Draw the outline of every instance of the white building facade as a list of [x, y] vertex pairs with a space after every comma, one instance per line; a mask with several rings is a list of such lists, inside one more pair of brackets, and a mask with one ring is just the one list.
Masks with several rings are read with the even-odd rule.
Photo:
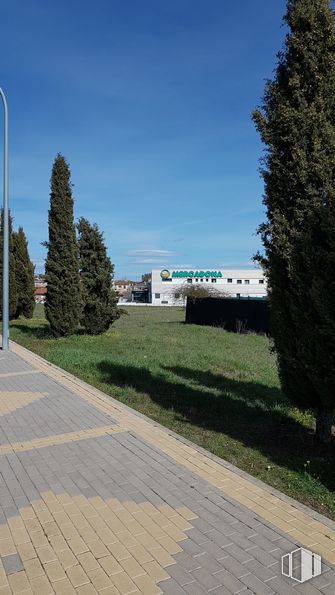
[[204, 269], [182, 270], [172, 269], [158, 269], [152, 270], [150, 300], [153, 305], [166, 306], [183, 305], [185, 300], [185, 288], [195, 285], [208, 288], [208, 291], [212, 293], [214, 297], [224, 296], [239, 298], [263, 298], [267, 296], [267, 281], [261, 269], [230, 270], [226, 269]]

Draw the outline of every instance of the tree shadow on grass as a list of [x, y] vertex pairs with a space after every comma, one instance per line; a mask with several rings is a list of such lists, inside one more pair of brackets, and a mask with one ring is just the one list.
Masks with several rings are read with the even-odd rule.
[[[247, 447], [260, 452], [274, 463], [291, 470], [302, 472], [304, 463], [308, 460], [316, 459], [313, 469], [317, 474], [321, 482], [329, 489], [335, 489], [335, 470], [328, 460], [335, 455], [334, 445], [319, 447], [313, 445], [311, 431], [289, 415], [290, 411], [286, 400], [281, 391], [275, 387], [269, 388], [259, 383], [233, 380], [221, 375], [180, 367], [167, 368], [161, 373], [152, 373], [147, 369], [137, 367], [116, 365], [107, 359], [96, 364], [102, 382], [123, 387], [132, 387], [141, 393], [145, 393], [163, 409], [173, 411], [176, 419], [187, 424], [191, 424], [202, 430], [225, 434]], [[175, 380], [167, 379], [166, 373], [173, 373]]]
[[42, 325], [38, 325], [34, 326], [25, 324], [21, 324], [18, 322], [12, 322], [10, 326], [11, 329], [16, 329], [23, 334], [39, 340], [51, 339], [54, 338], [52, 333], [48, 324]]
[[[33, 325], [27, 325], [18, 323], [14, 322], [16, 323], [11, 323], [10, 327], [18, 330], [24, 334], [36, 339], [41, 340], [51, 339], [55, 339], [55, 337], [51, 331], [49, 324], [32, 326]], [[78, 328], [72, 336], [81, 336], [87, 334], [84, 328]]]

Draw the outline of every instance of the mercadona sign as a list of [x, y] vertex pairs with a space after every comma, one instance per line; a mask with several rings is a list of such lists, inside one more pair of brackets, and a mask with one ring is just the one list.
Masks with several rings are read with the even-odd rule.
[[173, 271], [172, 274], [172, 278], [204, 278], [202, 277], [209, 278], [222, 278], [222, 272], [220, 271], [212, 271], [206, 270], [208, 271], [198, 270], [194, 271], [190, 270], [192, 271]]

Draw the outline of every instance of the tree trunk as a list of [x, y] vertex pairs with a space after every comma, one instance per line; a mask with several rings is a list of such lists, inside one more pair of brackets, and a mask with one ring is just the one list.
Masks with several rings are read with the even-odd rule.
[[323, 408], [319, 408], [316, 413], [316, 432], [315, 437], [318, 444], [330, 443], [332, 434], [332, 427], [334, 414], [333, 410]]

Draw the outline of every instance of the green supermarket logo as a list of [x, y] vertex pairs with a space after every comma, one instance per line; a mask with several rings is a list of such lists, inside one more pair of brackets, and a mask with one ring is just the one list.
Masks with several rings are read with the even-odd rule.
[[166, 269], [165, 269], [161, 271], [160, 275], [163, 280], [165, 279], [169, 279], [170, 277], [170, 271]]

